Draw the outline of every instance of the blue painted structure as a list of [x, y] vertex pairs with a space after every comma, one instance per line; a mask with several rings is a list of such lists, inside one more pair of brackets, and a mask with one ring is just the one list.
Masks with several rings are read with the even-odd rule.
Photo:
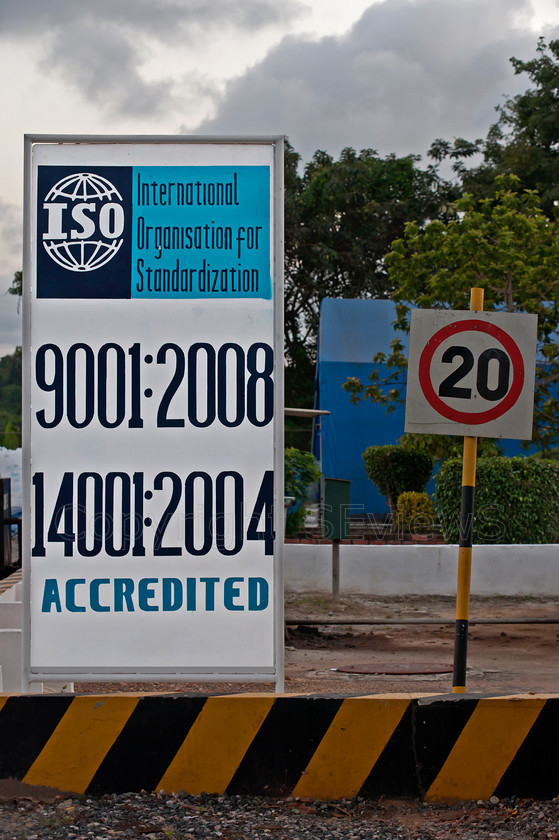
[[[395, 319], [395, 308], [392, 301], [385, 300], [325, 299], [321, 302], [318, 344], [315, 407], [331, 411], [330, 415], [321, 416], [316, 424], [313, 450], [325, 477], [351, 480], [351, 497], [352, 513], [384, 513], [388, 511], [385, 499], [366, 475], [361, 454], [368, 446], [396, 443], [404, 431], [404, 406], [398, 407], [389, 416], [382, 406], [363, 401], [353, 406], [349, 396], [342, 386], [351, 375], [366, 383], [373, 366], [372, 359], [379, 351], [390, 353], [390, 344], [396, 336], [392, 324]], [[382, 376], [389, 374], [387, 366], [377, 366]], [[407, 351], [408, 336], [400, 333], [400, 337]]]

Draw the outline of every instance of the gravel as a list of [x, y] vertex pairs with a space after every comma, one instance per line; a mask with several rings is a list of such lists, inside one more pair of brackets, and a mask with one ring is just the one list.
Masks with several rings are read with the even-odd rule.
[[226, 840], [370, 840], [448, 840], [455, 838], [476, 840], [559, 840], [559, 803], [555, 800], [548, 802], [512, 799], [483, 801], [447, 806], [435, 806], [418, 801], [381, 799], [378, 803], [360, 799], [325, 803], [263, 797], [158, 794], [144, 792], [95, 797], [86, 795], [74, 797], [57, 796], [51, 801], [37, 801], [27, 798], [5, 798], [0, 803], [0, 840], [108, 840], [112, 838], [145, 838], [149, 840], [203, 840], [207, 838]]

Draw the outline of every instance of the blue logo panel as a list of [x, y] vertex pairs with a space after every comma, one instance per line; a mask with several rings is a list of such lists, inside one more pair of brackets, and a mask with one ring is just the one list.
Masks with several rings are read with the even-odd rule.
[[270, 225], [270, 168], [266, 166], [218, 166], [86, 167], [40, 166], [38, 172], [37, 243], [37, 298], [99, 298], [104, 299], [151, 298], [253, 298], [270, 299], [272, 295]]
[[133, 227], [131, 296], [141, 298], [271, 298], [270, 243], [270, 169], [266, 166], [210, 166], [206, 167], [135, 167], [133, 171]]

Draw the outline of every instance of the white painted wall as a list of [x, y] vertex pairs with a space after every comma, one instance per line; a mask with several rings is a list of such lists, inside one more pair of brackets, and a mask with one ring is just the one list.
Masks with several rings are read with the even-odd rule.
[[[415, 546], [391, 545], [340, 545], [340, 594], [370, 594], [384, 596], [413, 594], [424, 595], [456, 595], [458, 547], [445, 545]], [[471, 594], [476, 595], [526, 595], [559, 596], [559, 544], [546, 545], [497, 545], [477, 546], [473, 547]], [[331, 545], [287, 543], [284, 548], [284, 570], [285, 588], [287, 592], [331, 592]]]
[[[365, 594], [383, 596], [412, 595], [456, 595], [458, 547], [439, 545], [414, 546], [392, 545], [379, 546], [340, 545], [340, 594]], [[559, 545], [507, 545], [473, 546], [471, 594], [487, 596], [501, 595], [514, 596], [529, 595], [559, 597]], [[284, 575], [286, 591], [300, 593], [312, 592], [331, 593], [331, 545], [287, 543], [284, 547]], [[0, 692], [19, 692], [21, 683], [21, 629], [21, 582], [0, 596], [0, 681]], [[29, 691], [73, 691], [73, 685], [31, 683]]]

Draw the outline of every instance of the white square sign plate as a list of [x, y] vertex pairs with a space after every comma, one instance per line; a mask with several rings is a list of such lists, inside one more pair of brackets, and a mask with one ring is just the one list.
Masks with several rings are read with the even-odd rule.
[[531, 440], [532, 434], [537, 328], [537, 316], [531, 314], [446, 310], [413, 310], [411, 317], [405, 425], [407, 432]]

